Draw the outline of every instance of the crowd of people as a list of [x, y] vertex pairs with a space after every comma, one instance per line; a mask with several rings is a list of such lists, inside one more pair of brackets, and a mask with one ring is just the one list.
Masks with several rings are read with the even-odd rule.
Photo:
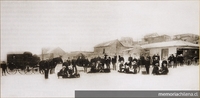
[[[87, 72], [87, 68], [90, 67], [90, 72], [103, 72], [107, 70], [109, 72], [111, 68], [111, 64], [113, 69], [113, 70], [117, 70], [117, 65], [119, 65], [119, 70], [117, 71], [121, 72], [124, 71], [128, 72], [137, 73], [137, 67], [140, 67], [140, 65], [145, 65], [146, 71], [148, 75], [149, 73], [150, 64], [154, 66], [154, 69], [152, 73], [158, 74], [156, 71], [157, 68], [155, 67], [159, 67], [160, 57], [158, 54], [153, 56], [153, 58], [152, 56], [153, 62], [151, 62], [151, 58], [152, 57], [148, 56], [141, 55], [139, 59], [131, 57], [132, 56], [128, 57], [128, 62], [125, 62], [125, 61], [124, 57], [119, 55], [119, 56], [116, 55], [112, 56], [112, 57], [105, 54], [106, 55], [101, 56], [93, 57], [90, 59], [89, 59], [86, 57], [81, 57], [81, 56], [77, 58], [73, 57], [71, 60], [70, 56], [63, 64], [64, 68], [65, 68], [65, 72], [70, 75], [70, 74], [77, 73], [77, 66], [83, 67], [84, 68], [84, 72]], [[166, 72], [162, 70], [168, 69], [167, 66], [167, 62], [165, 63], [163, 63], [161, 70], [160, 69], [161, 73], [159, 74], [163, 74]], [[162, 61], [164, 62], [166, 61]], [[61, 70], [63, 70], [62, 68]]]
[[[90, 70], [90, 72], [110, 72], [111, 68], [113, 69], [111, 70], [115, 70], [120, 69], [117, 71], [122, 72], [128, 72], [136, 74], [138, 71], [138, 69], [136, 68], [144, 66], [146, 70], [146, 73], [148, 74], [150, 73], [149, 70], [151, 65], [153, 68], [152, 74], [159, 75], [164, 74], [168, 74], [169, 70], [167, 69], [170, 67], [175, 68], [178, 66], [183, 66], [184, 62], [184, 58], [182, 54], [176, 55], [175, 57], [172, 53], [168, 58], [165, 58], [161, 60], [160, 56], [158, 54], [154, 54], [151, 58], [149, 55], [145, 55], [141, 54], [139, 58], [132, 57], [130, 54], [126, 62], [125, 61], [124, 57], [119, 55], [107, 56], [109, 55], [103, 54], [105, 55], [98, 56], [94, 56], [89, 58], [85, 56], [74, 57], [70, 57], [62, 63], [63, 67], [60, 71], [59, 74], [59, 75], [63, 75], [72, 76], [78, 73], [77, 66], [83, 67], [84, 71], [84, 72], [88, 72], [87, 69], [88, 67], [92, 68]], [[5, 75], [6, 65], [5, 61], [1, 64], [3, 69], [2, 74], [3, 75]], [[198, 58], [197, 57], [193, 60], [197, 63], [198, 62]], [[118, 69], [117, 67], [118, 65]]]
[[[117, 70], [117, 65], [119, 66], [118, 71], [121, 72], [131, 72], [136, 74], [138, 70], [137, 68], [143, 66], [145, 67], [146, 71], [147, 74], [151, 73], [149, 71], [151, 65], [153, 68], [152, 74], [160, 75], [161, 74], [168, 74], [169, 70], [167, 69], [170, 67], [175, 68], [178, 66], [183, 66], [184, 62], [184, 58], [182, 54], [176, 55], [175, 57], [172, 53], [168, 58], [165, 58], [161, 60], [161, 58], [158, 54], [154, 54], [151, 58], [149, 55], [144, 56], [142, 53], [139, 58], [131, 57], [131, 54], [128, 58], [127, 62], [126, 63], [124, 57], [119, 55], [109, 56], [105, 54], [105, 55], [93, 57], [89, 59], [86, 57], [78, 57], [77, 59], [73, 57], [72, 59], [68, 58], [63, 64], [65, 67], [66, 65], [66, 69], [69, 70], [68, 66], [72, 65], [71, 70], [72, 68], [72, 72], [77, 73], [77, 67], [75, 66], [80, 66], [84, 68], [84, 72], [87, 72], [87, 68], [90, 67], [90, 72], [100, 72], [111, 69], [111, 65], [113, 70]], [[199, 60], [194, 60], [197, 61]]]

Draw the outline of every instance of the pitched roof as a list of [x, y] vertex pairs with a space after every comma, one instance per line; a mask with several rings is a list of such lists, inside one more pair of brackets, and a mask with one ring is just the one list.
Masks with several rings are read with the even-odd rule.
[[95, 46], [96, 47], [105, 47], [111, 45], [117, 41], [118, 41], [117, 38], [116, 40], [112, 40], [107, 42], [101, 43]]
[[140, 46], [143, 48], [152, 48], [167, 47], [199, 47], [199, 45], [198, 44], [194, 44], [189, 42], [179, 40], [175, 40], [173, 41], [161, 42], [157, 43], [147, 44]]
[[106, 47], [111, 45], [115, 43], [115, 42], [119, 42], [122, 46], [127, 47], [133, 47], [131, 46], [125, 45], [121, 43], [117, 38], [116, 40], [112, 40], [107, 42], [101, 43], [95, 46], [96, 47]]
[[52, 53], [58, 55], [64, 55], [66, 52], [59, 47], [55, 48], [52, 48], [50, 49], [46, 52], [47, 54]]

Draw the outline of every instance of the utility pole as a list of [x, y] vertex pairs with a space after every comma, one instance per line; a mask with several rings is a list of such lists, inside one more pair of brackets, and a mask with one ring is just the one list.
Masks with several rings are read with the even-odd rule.
[[43, 51], [43, 47], [42, 50], [42, 60], [44, 60]]

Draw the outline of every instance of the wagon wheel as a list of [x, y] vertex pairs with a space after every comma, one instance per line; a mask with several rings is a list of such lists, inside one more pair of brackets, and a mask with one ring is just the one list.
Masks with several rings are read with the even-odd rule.
[[25, 67], [21, 66], [18, 68], [18, 72], [21, 74], [25, 74]]
[[11, 68], [7, 67], [7, 73], [13, 75], [11, 74], [16, 74], [17, 70], [16, 68]]
[[25, 74], [32, 74], [33, 72], [33, 68], [29, 66], [26, 66], [25, 71], [24, 69]]

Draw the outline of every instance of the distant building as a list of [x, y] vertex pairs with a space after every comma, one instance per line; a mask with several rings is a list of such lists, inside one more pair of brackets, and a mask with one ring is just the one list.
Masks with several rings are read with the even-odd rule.
[[121, 43], [117, 38], [116, 40], [114, 40], [102, 43], [99, 44], [94, 47], [94, 54], [99, 55], [107, 54], [107, 55], [122, 54], [123, 52], [123, 50], [128, 49], [134, 47], [131, 45], [125, 45]]
[[174, 35], [173, 40], [180, 40], [190, 42], [196, 44], [200, 43], [199, 42], [199, 35], [188, 33], [184, 34], [182, 34]]
[[67, 53], [59, 47], [56, 48], [48, 48], [42, 49], [42, 51], [41, 58], [45, 60], [46, 59], [50, 59], [56, 57], [63, 56]]
[[185, 56], [187, 60], [188, 57], [192, 57], [200, 55], [199, 54], [199, 45], [192, 43], [184, 41], [178, 40], [175, 40], [171, 41], [163, 42], [153, 43], [140, 46], [144, 49], [149, 51], [150, 52], [150, 56], [153, 56], [155, 54], [159, 54], [161, 57], [161, 59], [165, 59], [163, 58], [167, 59], [170, 55], [171, 54], [177, 55], [182, 54], [183, 54], [184, 58]]

